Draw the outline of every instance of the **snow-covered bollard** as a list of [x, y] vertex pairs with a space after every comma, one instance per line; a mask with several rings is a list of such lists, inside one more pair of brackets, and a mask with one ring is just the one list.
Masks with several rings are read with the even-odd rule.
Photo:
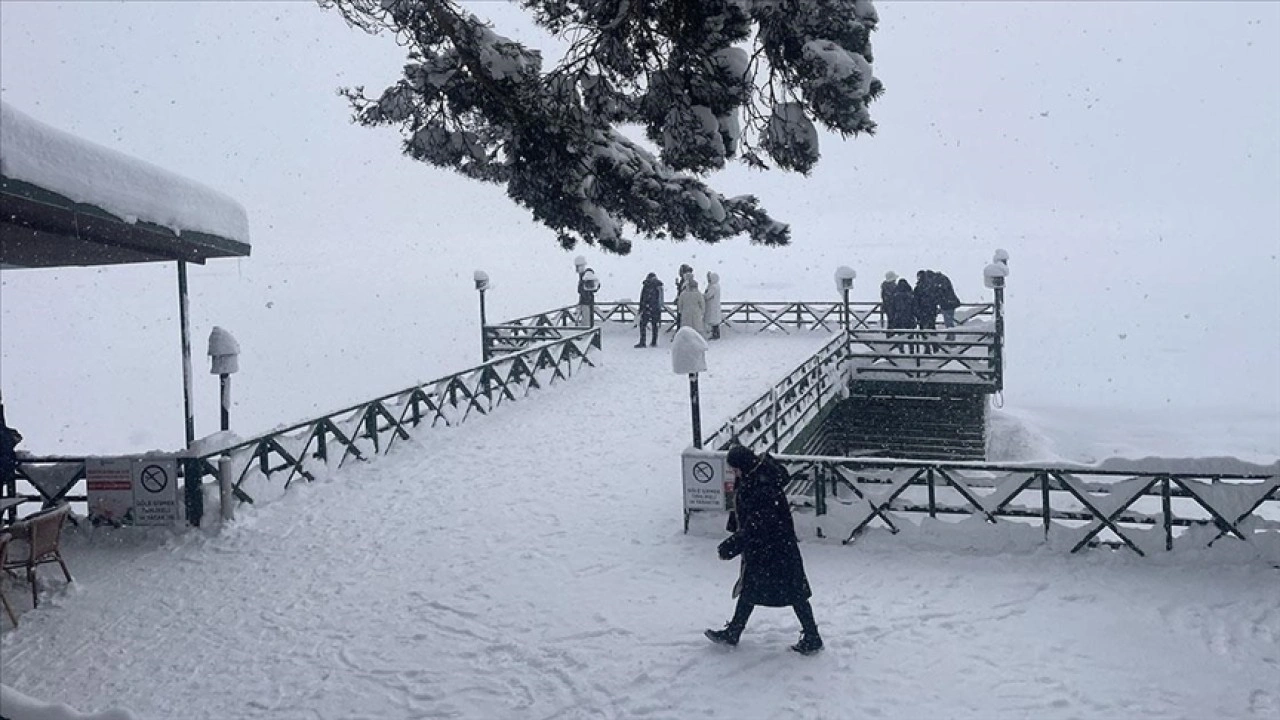
[[708, 370], [705, 357], [708, 347], [707, 342], [703, 336], [692, 328], [686, 326], [678, 330], [673, 340], [671, 352], [673, 371], [678, 374], [687, 374], [689, 378], [692, 417], [693, 445], [696, 449], [702, 447], [700, 427], [700, 419], [698, 381], [698, 373]]
[[843, 323], [845, 331], [848, 332], [850, 328], [850, 319], [849, 294], [852, 288], [856, 273], [853, 269], [847, 266], [840, 266], [836, 269], [834, 277], [837, 291], [842, 295], [843, 309]]

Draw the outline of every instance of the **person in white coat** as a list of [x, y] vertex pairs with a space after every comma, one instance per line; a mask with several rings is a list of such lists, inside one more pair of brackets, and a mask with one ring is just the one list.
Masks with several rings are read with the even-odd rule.
[[709, 339], [715, 340], [720, 338], [720, 327], [722, 323], [721, 292], [718, 273], [707, 272], [707, 287], [704, 293], [704, 302], [705, 306], [704, 321], [706, 329], [709, 333]]
[[706, 336], [704, 321], [706, 306], [704, 297], [695, 279], [689, 276], [677, 298], [677, 308], [681, 318], [682, 326], [691, 327], [701, 335]]

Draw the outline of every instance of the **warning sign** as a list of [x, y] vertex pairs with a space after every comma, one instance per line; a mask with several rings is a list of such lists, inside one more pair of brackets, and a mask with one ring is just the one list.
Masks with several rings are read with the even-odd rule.
[[87, 458], [85, 465], [89, 515], [91, 522], [114, 525], [133, 524], [133, 514], [132, 458]]
[[177, 462], [173, 459], [134, 459], [133, 467], [134, 525], [174, 525], [180, 518], [180, 504], [178, 491]]
[[90, 521], [97, 523], [117, 525], [172, 525], [180, 521], [182, 516], [176, 458], [140, 458], [118, 457], [114, 458], [86, 458], [86, 479]]
[[725, 506], [724, 483], [724, 458], [715, 455], [688, 453], [682, 457], [684, 482], [684, 509], [713, 510], [723, 510]]

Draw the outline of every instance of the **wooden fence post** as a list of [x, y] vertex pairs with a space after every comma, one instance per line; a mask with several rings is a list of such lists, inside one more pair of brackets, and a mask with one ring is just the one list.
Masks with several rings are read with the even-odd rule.
[[1044, 537], [1047, 543], [1051, 522], [1051, 517], [1049, 487], [1049, 477], [1048, 473], [1040, 472], [1042, 503], [1042, 516]]
[[928, 488], [928, 498], [929, 514], [930, 518], [936, 518], [935, 489], [935, 475], [934, 468], [931, 466], [927, 469], [926, 476]]
[[1170, 479], [1168, 476], [1160, 477], [1162, 501], [1162, 506], [1164, 517], [1165, 541], [1166, 551], [1172, 551], [1173, 535], [1173, 528], [1171, 506], [1171, 496]]

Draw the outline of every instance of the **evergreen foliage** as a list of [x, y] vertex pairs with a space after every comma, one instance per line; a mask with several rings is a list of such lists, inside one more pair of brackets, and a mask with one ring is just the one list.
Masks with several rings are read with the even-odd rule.
[[[402, 130], [406, 155], [479, 180], [504, 184], [510, 197], [555, 231], [566, 249], [581, 240], [624, 255], [631, 248], [623, 229], [632, 228], [645, 236], [716, 241], [745, 233], [756, 243], [778, 246], [789, 242], [789, 226], [772, 219], [753, 196], [723, 197], [699, 178], [735, 159], [761, 169], [775, 167], [807, 174], [819, 159], [818, 126], [844, 136], [875, 131], [867, 106], [883, 89], [872, 75], [870, 35], [878, 20], [870, 0], [519, 0], [538, 25], [571, 43], [565, 56], [554, 68], [544, 69], [541, 52], [504, 37], [453, 0], [319, 0], [322, 6], [335, 8], [350, 24], [371, 33], [390, 32], [410, 51], [402, 78], [374, 98], [359, 88], [341, 90], [354, 106], [356, 121], [366, 126], [395, 125]], [[638, 125], [659, 149], [657, 157], [618, 131], [624, 125]]]

